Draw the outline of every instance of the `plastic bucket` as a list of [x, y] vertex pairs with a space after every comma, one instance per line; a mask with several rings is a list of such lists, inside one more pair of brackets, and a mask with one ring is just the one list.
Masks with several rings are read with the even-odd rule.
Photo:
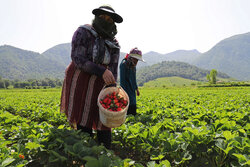
[[[108, 88], [103, 88], [99, 94], [97, 104], [99, 108], [99, 115], [101, 123], [107, 127], [112, 128], [118, 127], [122, 125], [125, 122], [128, 108], [129, 104], [129, 98], [126, 92], [120, 87], [106, 87]], [[100, 101], [107, 95], [114, 92], [115, 92], [119, 94], [119, 96], [124, 98], [128, 102], [126, 107], [120, 111], [115, 112], [104, 108], [101, 104]]]

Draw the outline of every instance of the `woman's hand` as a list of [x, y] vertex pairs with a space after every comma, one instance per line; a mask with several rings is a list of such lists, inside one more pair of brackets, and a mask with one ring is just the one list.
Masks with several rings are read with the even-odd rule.
[[102, 76], [104, 81], [106, 85], [115, 84], [115, 79], [112, 72], [109, 70], [107, 68], [103, 74], [103, 76]]
[[139, 89], [135, 90], [137, 91], [137, 96], [141, 96], [140, 95]]

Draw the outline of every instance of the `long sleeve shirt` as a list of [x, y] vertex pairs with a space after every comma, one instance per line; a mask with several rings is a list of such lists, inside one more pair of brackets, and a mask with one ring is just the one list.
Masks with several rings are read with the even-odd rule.
[[126, 91], [129, 97], [130, 103], [132, 105], [136, 104], [136, 92], [135, 92], [138, 87], [137, 85], [136, 78], [136, 67], [129, 67], [127, 64], [127, 60], [125, 59], [123, 59], [120, 65], [120, 84], [122, 88]]
[[[97, 64], [93, 62], [93, 53], [95, 52], [96, 38], [99, 38], [98, 34], [95, 31], [90, 25], [85, 25], [80, 27], [75, 31], [75, 32], [72, 39], [72, 45], [71, 58], [77, 67], [86, 72], [97, 76], [101, 78], [103, 74], [106, 69], [106, 66], [112, 72], [116, 80], [117, 80], [117, 70], [119, 58], [120, 51], [120, 47], [117, 40], [113, 40], [109, 41], [114, 47], [111, 47], [106, 44], [105, 44], [108, 51], [110, 55], [110, 59], [109, 63], [104, 66], [102, 65], [104, 64]], [[102, 40], [101, 37], [100, 40]]]

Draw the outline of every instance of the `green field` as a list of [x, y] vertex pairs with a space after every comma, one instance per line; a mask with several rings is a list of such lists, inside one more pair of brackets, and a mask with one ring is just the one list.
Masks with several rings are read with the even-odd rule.
[[148, 82], [144, 84], [144, 87], [178, 87], [189, 86], [193, 85], [202, 84], [200, 83], [202, 82], [188, 79], [186, 79], [179, 77], [166, 77], [162, 78], [158, 78], [154, 80]]
[[114, 166], [121, 167], [126, 166], [141, 167], [145, 166], [150, 167], [166, 167], [170, 166], [177, 167], [217, 167], [244, 166], [246, 167], [250, 165], [250, 138], [249, 140], [250, 130], [249, 114], [250, 108], [250, 87], [210, 88], [180, 87], [167, 88], [152, 88], [142, 87], [141, 94], [137, 99], [138, 111], [138, 116], [128, 116], [125, 123], [121, 127], [113, 129], [112, 134], [113, 141], [111, 150], [108, 150], [96, 143], [96, 135], [93, 139], [86, 134], [76, 131], [69, 127], [65, 116], [59, 112], [60, 97], [61, 89], [28, 90], [20, 89], [0, 90], [0, 166], [70, 166], [103, 167]]
[[[146, 88], [154, 88], [161, 87], [159, 88], [177, 87], [192, 87], [206, 85], [210, 83], [206, 82], [206, 78], [204, 78], [204, 81], [200, 81], [187, 79], [180, 77], [164, 77], [162, 78], [158, 78], [154, 80], [144, 83], [143, 87]], [[227, 79], [223, 78], [217, 78], [218, 84], [219, 85], [221, 85], [221, 83], [228, 84], [235, 82], [236, 83], [242, 83], [249, 84], [249, 82], [248, 81], [240, 82], [235, 80], [231, 78]]]

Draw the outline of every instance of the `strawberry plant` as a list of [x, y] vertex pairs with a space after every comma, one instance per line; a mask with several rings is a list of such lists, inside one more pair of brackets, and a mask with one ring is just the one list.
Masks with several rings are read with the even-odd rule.
[[[85, 134], [70, 128], [64, 115], [59, 112], [60, 96], [61, 89], [31, 90], [0, 90], [0, 166], [84, 166], [88, 167], [115, 166], [120, 167], [124, 166], [139, 167], [145, 166], [150, 167], [154, 166], [156, 167], [171, 166], [175, 167], [194, 166], [214, 167], [249, 166], [250, 144], [249, 136], [250, 132], [249, 114], [250, 102], [250, 90], [247, 86], [240, 88], [197, 88], [159, 89], [141, 88], [141, 95], [137, 98], [138, 114], [135, 116], [127, 116], [126, 122], [121, 126], [112, 130], [112, 145], [111, 150], [107, 150], [103, 146], [96, 143], [96, 137], [92, 138]], [[102, 99], [102, 103], [108, 108], [117, 112], [122, 99], [115, 94], [110, 94], [107, 100]]]

